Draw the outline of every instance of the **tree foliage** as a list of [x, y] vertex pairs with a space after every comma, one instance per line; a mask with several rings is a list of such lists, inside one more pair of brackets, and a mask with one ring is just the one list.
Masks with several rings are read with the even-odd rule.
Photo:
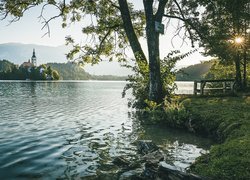
[[[202, 15], [201, 23], [199, 27], [202, 32], [203, 36], [201, 44], [206, 48], [206, 54], [218, 57], [225, 64], [235, 64], [235, 73], [237, 83], [240, 88], [242, 87], [242, 74], [246, 77], [246, 71], [242, 71], [241, 63], [245, 69], [247, 65], [247, 60], [250, 56], [250, 36], [249, 32], [250, 18], [250, 4], [248, 0], [229, 0], [225, 1], [221, 0], [199, 0], [200, 4], [205, 7], [205, 11]], [[242, 42], [237, 42], [236, 38], [242, 38]], [[246, 78], [243, 79], [246, 81]]]
[[0, 72], [4, 72], [11, 71], [14, 67], [16, 65], [12, 63], [7, 60], [0, 60]]
[[[235, 76], [235, 69], [234, 65], [227, 64], [223, 64], [220, 60], [216, 59], [212, 61], [211, 60], [212, 65], [209, 71], [205, 74], [204, 75], [206, 79], [233, 79]], [[247, 69], [248, 73], [250, 69], [250, 66], [248, 63]], [[250, 75], [248, 75], [248, 80], [250, 77]]]
[[19, 67], [10, 62], [6, 60], [0, 60], [0, 79], [3, 80], [24, 80], [28, 79], [33, 80], [45, 80], [49, 79], [54, 80], [59, 80], [60, 76], [58, 72], [57, 71], [52, 69], [49, 65], [48, 69], [46, 65], [42, 65], [38, 67], [25, 67], [21, 66]]
[[[147, 93], [149, 90], [149, 76], [144, 76], [141, 74], [138, 66], [133, 66], [127, 65], [126, 67], [130, 68], [134, 73], [134, 74], [129, 76], [130, 82], [132, 83], [127, 84], [124, 88], [123, 92], [123, 96], [125, 96], [128, 89], [132, 89], [132, 93], [135, 98], [136, 99], [131, 99], [129, 105], [134, 106], [132, 107], [142, 108], [147, 106], [150, 107], [150, 106], [161, 107], [157, 103], [148, 99], [148, 97]], [[166, 94], [164, 101], [164, 103], [169, 103], [171, 102], [171, 98], [176, 88], [176, 86], [174, 82], [176, 78], [176, 71], [177, 71], [175, 67], [177, 61], [186, 57], [195, 51], [191, 51], [187, 53], [183, 54], [180, 53], [180, 51], [172, 51], [161, 61], [161, 65], [162, 69], [161, 73], [161, 77], [164, 89], [163, 90], [164, 94]], [[148, 73], [147, 69], [144, 71]]]
[[45, 65], [49, 66], [55, 70], [60, 74], [60, 79], [65, 80], [86, 80], [90, 79], [91, 75], [84, 71], [84, 69], [73, 63], [48, 63]]

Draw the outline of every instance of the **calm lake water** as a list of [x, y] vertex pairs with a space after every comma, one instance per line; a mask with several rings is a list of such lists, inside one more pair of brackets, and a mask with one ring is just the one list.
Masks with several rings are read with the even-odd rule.
[[151, 139], [160, 146], [168, 153], [168, 160], [183, 170], [193, 162], [196, 157], [209, 148], [211, 142], [206, 139], [200, 138], [188, 133], [166, 128], [154, 126], [142, 126], [139, 122], [132, 114], [132, 110], [127, 107], [127, 98], [121, 98], [121, 93], [124, 86], [125, 82], [45, 82], [30, 82], [0, 81], [0, 179], [78, 179], [80, 178], [85, 179], [102, 177], [106, 174], [116, 173], [117, 167], [112, 164], [112, 159], [117, 156], [124, 155], [131, 159], [136, 153], [136, 148], [133, 142], [139, 139]]

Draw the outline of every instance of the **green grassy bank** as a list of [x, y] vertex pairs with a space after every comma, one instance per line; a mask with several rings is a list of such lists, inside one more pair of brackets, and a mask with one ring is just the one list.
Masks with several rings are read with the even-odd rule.
[[165, 104], [164, 111], [160, 110], [157, 110], [157, 107], [152, 106], [146, 110], [142, 118], [145, 123], [150, 123], [161, 124], [176, 128], [180, 128], [188, 130], [200, 135], [214, 139], [217, 143], [211, 147], [209, 154], [204, 155], [197, 159], [195, 163], [190, 168], [190, 172], [213, 179], [231, 179], [235, 180], [240, 179], [250, 179], [250, 96], [228, 97], [212, 97], [176, 96], [171, 103]]
[[209, 154], [199, 157], [195, 164], [191, 166], [191, 172], [214, 179], [250, 179], [250, 97], [193, 97], [189, 98], [185, 97], [182, 104], [186, 110], [189, 117], [189, 122], [184, 123], [189, 126], [195, 133], [211, 136], [217, 140], [219, 144], [212, 146]]

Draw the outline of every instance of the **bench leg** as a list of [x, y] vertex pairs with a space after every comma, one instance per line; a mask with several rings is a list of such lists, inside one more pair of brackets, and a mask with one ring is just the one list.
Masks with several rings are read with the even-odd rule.
[[225, 95], [226, 91], [226, 82], [223, 82], [223, 92]]
[[194, 81], [194, 95], [197, 95], [197, 81]]

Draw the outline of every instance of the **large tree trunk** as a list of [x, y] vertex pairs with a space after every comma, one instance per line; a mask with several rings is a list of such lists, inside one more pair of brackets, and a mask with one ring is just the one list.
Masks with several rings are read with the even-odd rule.
[[[165, 6], [168, 0], [162, 0], [159, 2], [158, 9], [154, 16], [153, 9], [153, 0], [143, 0], [146, 18], [146, 31], [148, 48], [149, 70], [149, 99], [158, 103], [162, 102], [164, 97], [163, 92], [162, 85], [160, 68], [159, 45], [159, 33], [155, 31], [155, 21], [161, 22], [164, 12]], [[118, 0], [122, 19], [125, 31], [129, 41], [138, 65], [140, 69], [148, 65], [145, 55], [142, 49], [135, 32], [132, 23], [128, 5], [126, 0]], [[145, 76], [142, 69], [141, 73]]]
[[153, 13], [153, 0], [143, 0], [146, 18], [146, 27], [147, 43], [148, 47], [149, 63], [150, 78], [149, 91], [149, 100], [155, 101], [155, 102], [159, 103], [163, 101], [163, 96], [162, 85], [160, 69], [159, 45], [159, 34], [155, 29], [155, 17]]
[[140, 73], [144, 75], [144, 70], [143, 70], [148, 63], [145, 55], [143, 51], [139, 41], [134, 30], [130, 15], [129, 8], [127, 2], [127, 0], [118, 0], [120, 8], [121, 15], [123, 23], [124, 28], [129, 41], [131, 47], [137, 63], [141, 71]]

